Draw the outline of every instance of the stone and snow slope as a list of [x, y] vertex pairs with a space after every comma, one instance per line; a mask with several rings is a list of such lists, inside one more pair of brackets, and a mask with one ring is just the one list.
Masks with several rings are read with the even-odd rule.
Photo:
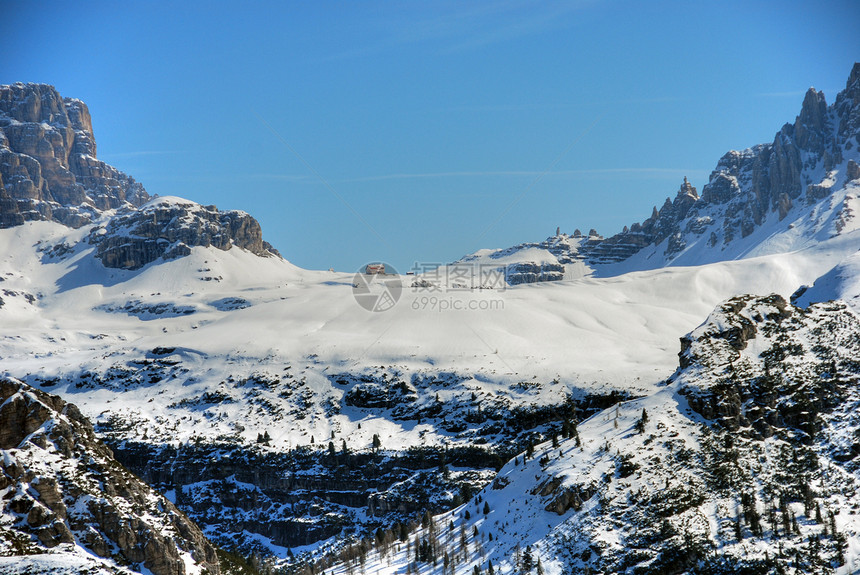
[[156, 575], [180, 575], [188, 573], [219, 573], [219, 565], [215, 550], [197, 527], [169, 502], [118, 464], [110, 450], [98, 441], [91, 425], [75, 406], [15, 380], [0, 380], [0, 496], [4, 502], [0, 515], [0, 573], [52, 571], [61, 565], [72, 572], [129, 573], [144, 569]]
[[505, 465], [492, 483], [464, 504], [409, 535], [407, 543], [385, 535], [352, 552], [356, 559], [329, 567], [331, 573], [370, 572], [456, 573], [493, 572], [596, 573], [854, 573], [860, 564], [860, 479], [857, 474], [860, 426], [855, 415], [860, 399], [860, 316], [842, 303], [817, 304], [807, 309], [794, 308], [779, 296], [743, 296], [727, 301], [682, 341], [681, 366], [655, 394], [611, 407], [580, 423], [570, 438], [544, 442]]
[[[673, 268], [504, 289], [437, 292], [407, 288], [392, 311], [369, 313], [353, 300], [351, 274], [300, 270], [277, 258], [261, 258], [241, 249], [193, 248], [188, 256], [131, 270], [104, 268], [85, 239], [88, 230], [71, 230], [52, 222], [33, 222], [0, 232], [4, 256], [0, 262], [3, 372], [78, 403], [128, 467], [167, 493], [224, 546], [236, 544], [285, 556], [287, 548], [317, 544], [356, 526], [380, 526], [407, 519], [427, 507], [442, 512], [466, 486], [481, 488], [502, 464], [493, 453], [514, 454], [526, 440], [548, 434], [573, 404], [586, 416], [624, 396], [651, 396], [676, 365], [678, 334], [688, 332], [721, 301], [737, 293], [777, 291], [787, 298], [800, 285], [810, 285], [857, 250], [857, 233], [848, 231], [805, 251], [693, 267]], [[453, 308], [452, 302], [501, 302], [501, 306], [484, 309]], [[447, 456], [452, 472], [446, 480], [438, 473]], [[381, 439], [382, 453], [373, 456], [373, 435]], [[348, 482], [330, 483], [333, 476], [350, 477]], [[422, 497], [424, 486], [440, 500]], [[448, 455], [432, 451], [447, 445]]]

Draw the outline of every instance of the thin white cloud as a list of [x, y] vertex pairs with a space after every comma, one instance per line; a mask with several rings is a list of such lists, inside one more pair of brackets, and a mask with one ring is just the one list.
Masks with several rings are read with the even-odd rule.
[[459, 2], [436, 3], [423, 8], [421, 4], [404, 4], [407, 8], [399, 11], [389, 10], [381, 16], [364, 22], [367, 28], [374, 31], [375, 41], [324, 58], [324, 60], [337, 60], [365, 57], [398, 49], [406, 45], [424, 44], [439, 53], [449, 54], [514, 40], [521, 37], [539, 35], [553, 29], [563, 29], [572, 25], [572, 15], [596, 2], [596, 0], [582, 0], [542, 4], [519, 0], [465, 3]]
[[620, 174], [648, 176], [682, 176], [692, 174], [703, 174], [709, 172], [699, 169], [663, 168], [606, 168], [599, 169], [563, 170], [546, 172], [534, 171], [466, 171], [386, 174], [338, 180], [339, 183], [367, 182], [393, 180], [406, 180], [472, 177], [504, 177], [508, 176], [521, 177], [533, 177], [541, 175], [550, 176], [606, 175]]
[[305, 175], [282, 174], [268, 173], [255, 173], [244, 176], [251, 179], [267, 180], [288, 181], [297, 182], [310, 180], [311, 178]]
[[784, 92], [764, 92], [755, 94], [756, 97], [772, 98], [795, 97], [802, 97], [805, 93], [805, 91], [786, 91]]
[[142, 151], [123, 152], [111, 153], [100, 153], [99, 157], [103, 159], [106, 158], [129, 158], [160, 155], [174, 155], [187, 153], [188, 152], [177, 150], [144, 150]]

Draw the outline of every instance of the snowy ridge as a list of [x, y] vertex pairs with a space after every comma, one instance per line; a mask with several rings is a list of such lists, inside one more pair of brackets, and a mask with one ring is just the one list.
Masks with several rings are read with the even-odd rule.
[[860, 64], [855, 64], [845, 88], [828, 108], [823, 94], [811, 88], [804, 99], [801, 111], [793, 124], [786, 124], [776, 135], [773, 143], [727, 153], [718, 163], [701, 195], [685, 178], [674, 199], [667, 198], [661, 208], [654, 207], [651, 217], [605, 239], [592, 230], [587, 237], [577, 231], [572, 235], [559, 233], [541, 243], [528, 243], [501, 250], [481, 250], [460, 260], [457, 264], [473, 262], [490, 263], [493, 258], [504, 258], [506, 264], [537, 265], [549, 261], [567, 266], [557, 274], [532, 281], [544, 281], [595, 275], [604, 277], [668, 266], [685, 266], [794, 251], [858, 226], [855, 220], [857, 188], [860, 174]]

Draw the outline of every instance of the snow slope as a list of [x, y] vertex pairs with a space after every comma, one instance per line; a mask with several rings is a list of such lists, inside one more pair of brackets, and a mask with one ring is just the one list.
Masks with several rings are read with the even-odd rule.
[[[491, 290], [408, 287], [412, 276], [405, 276], [401, 299], [392, 310], [375, 313], [363, 309], [353, 298], [352, 274], [300, 270], [282, 260], [258, 257], [238, 249], [224, 251], [197, 247], [190, 256], [149, 266], [135, 272], [103, 269], [86, 244], [76, 243], [78, 232], [45, 221], [0, 231], [0, 279], [3, 372], [71, 397], [95, 422], [118, 413], [138, 423], [138, 434], [164, 434], [163, 419], [173, 423], [169, 436], [179, 442], [193, 435], [215, 436], [235, 433], [237, 421], [246, 429], [239, 434], [249, 442], [263, 429], [278, 426], [278, 445], [296, 445], [337, 432], [364, 443], [374, 432], [357, 429], [360, 420], [375, 419], [394, 447], [457, 439], [434, 428], [400, 424], [372, 410], [344, 409], [338, 415], [327, 414], [324, 405], [341, 404], [346, 389], [332, 381], [336, 374], [397, 373], [403, 381], [443, 373], [458, 373], [458, 385], [440, 391], [445, 402], [476, 391], [520, 405], [561, 403], [570, 394], [602, 393], [614, 389], [637, 395], [647, 394], [675, 368], [679, 334], [689, 331], [719, 302], [738, 293], [780, 293], [786, 296], [832, 269], [860, 244], [854, 231], [799, 251], [734, 261]], [[306, 381], [307, 419], [284, 420], [279, 411], [263, 414], [239, 401], [208, 411], [184, 402], [254, 374]], [[139, 372], [156, 362], [163, 380], [113, 386], [104, 380]], [[296, 408], [297, 397], [287, 398], [263, 391], [268, 400], [288, 412]], [[52, 256], [58, 245], [76, 246], [63, 256]], [[106, 374], [97, 385], [81, 383], [93, 374]], [[539, 393], [515, 385], [521, 382], [540, 383]], [[153, 353], [157, 348], [172, 349], [171, 353]]]
[[[360, 570], [372, 573], [466, 574], [475, 572], [516, 573], [689, 573], [788, 572], [851, 574], [860, 566], [860, 515], [856, 499], [859, 482], [853, 457], [846, 454], [858, 430], [856, 418], [848, 416], [857, 406], [859, 316], [841, 304], [822, 304], [800, 311], [774, 296], [735, 298], [717, 309], [706, 322], [686, 337], [687, 351], [681, 367], [658, 391], [645, 398], [620, 403], [581, 422], [570, 438], [541, 443], [504, 466], [492, 483], [463, 505], [435, 518], [404, 540], [380, 536], [354, 552], [354, 561], [345, 552], [318, 566], [338, 575]], [[733, 383], [744, 401], [739, 413], [722, 409], [733, 388], [725, 384], [726, 359], [736, 366]], [[779, 412], [768, 432], [756, 418], [763, 406]], [[767, 372], [783, 379], [765, 390], [760, 382]], [[814, 399], [801, 412], [793, 407], [806, 396], [823, 400], [813, 408]], [[753, 327], [744, 334], [735, 328], [742, 325]]]

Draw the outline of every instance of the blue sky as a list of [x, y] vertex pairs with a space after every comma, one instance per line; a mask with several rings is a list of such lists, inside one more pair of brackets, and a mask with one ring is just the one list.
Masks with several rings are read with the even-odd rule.
[[685, 174], [700, 191], [722, 153], [770, 141], [783, 123], [794, 120], [807, 87], [823, 89], [830, 104], [860, 54], [860, 2], [753, 2], [575, 1], [559, 3], [518, 2], [186, 2], [179, 5], [150, 2], [0, 2], [0, 83], [23, 81], [53, 83], [62, 95], [84, 99], [92, 112], [99, 157], [136, 177], [151, 194], [172, 195], [251, 213], [262, 223], [264, 235], [289, 260], [305, 268], [353, 270], [371, 260], [388, 261], [404, 272], [415, 262], [447, 262], [480, 248], [508, 246], [579, 228], [609, 235], [650, 215], [651, 207], [674, 195]]

